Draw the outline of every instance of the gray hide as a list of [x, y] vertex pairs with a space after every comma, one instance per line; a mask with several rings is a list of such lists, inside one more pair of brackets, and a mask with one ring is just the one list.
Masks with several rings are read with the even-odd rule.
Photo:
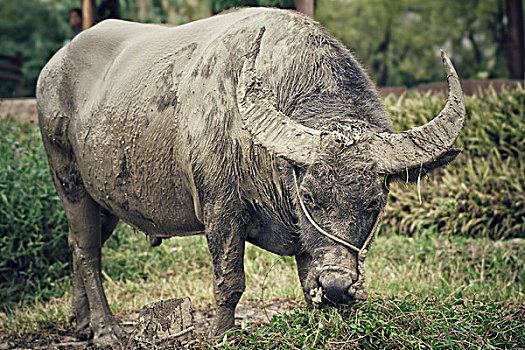
[[355, 251], [316, 230], [313, 222], [338, 240], [363, 249], [386, 202], [389, 181], [399, 178], [410, 180], [450, 161], [460, 152], [451, 148], [465, 120], [461, 89], [450, 61], [444, 58], [450, 85], [449, 100], [441, 115], [426, 126], [396, 134], [371, 81], [347, 50], [314, 21], [296, 12], [258, 8], [238, 10], [177, 27], [168, 27], [108, 20], [78, 35], [68, 46], [60, 50], [43, 69], [37, 87], [39, 121], [53, 179], [69, 222], [69, 240], [74, 262], [74, 292], [71, 316], [80, 339], [93, 336], [96, 343], [113, 343], [123, 334], [109, 309], [100, 278], [100, 249], [120, 219], [146, 233], [155, 245], [165, 237], [206, 234], [214, 268], [216, 315], [211, 334], [220, 334], [234, 325], [234, 310], [245, 288], [243, 261], [245, 240], [280, 255], [296, 255], [299, 275], [307, 301], [346, 304], [367, 298], [362, 282], [363, 271]]

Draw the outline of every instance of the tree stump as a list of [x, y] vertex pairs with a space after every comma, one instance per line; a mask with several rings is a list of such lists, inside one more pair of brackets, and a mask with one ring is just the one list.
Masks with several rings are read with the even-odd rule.
[[142, 349], [171, 349], [180, 347], [192, 337], [194, 328], [191, 310], [191, 301], [189, 297], [155, 301], [145, 304], [139, 312], [138, 324], [131, 334], [126, 348], [135, 350]]

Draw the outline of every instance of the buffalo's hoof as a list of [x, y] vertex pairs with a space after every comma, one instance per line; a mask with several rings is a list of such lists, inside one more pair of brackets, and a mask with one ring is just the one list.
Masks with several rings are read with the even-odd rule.
[[230, 327], [225, 327], [221, 328], [211, 327], [211, 328], [208, 332], [207, 337], [211, 339], [215, 339], [214, 338], [219, 341], [220, 341], [226, 332], [234, 329], [239, 327], [232, 326]]
[[216, 323], [212, 326], [208, 332], [208, 337], [211, 338], [221, 337], [224, 333], [233, 328], [235, 327], [233, 319], [231, 322], [226, 322]]
[[68, 320], [71, 325], [74, 325], [74, 336], [79, 340], [84, 341], [88, 340], [93, 337], [93, 333], [91, 328], [89, 324], [89, 320], [90, 319], [86, 318], [80, 320], [76, 317], [75, 313], [72, 311], [69, 316]]
[[93, 337], [93, 333], [91, 328], [90, 328], [89, 324], [86, 324], [82, 325], [76, 325], [74, 333], [75, 337], [79, 340], [84, 341], [88, 340]]
[[126, 334], [118, 324], [116, 320], [100, 329], [95, 334], [93, 339], [93, 343], [99, 345], [113, 345], [118, 343], [122, 339], [123, 339]]

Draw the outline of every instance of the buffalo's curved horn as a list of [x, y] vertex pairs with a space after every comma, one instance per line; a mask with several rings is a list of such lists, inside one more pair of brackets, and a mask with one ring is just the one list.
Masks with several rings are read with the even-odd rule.
[[256, 75], [255, 63], [258, 56], [263, 35], [266, 27], [262, 27], [246, 55], [237, 88], [237, 100], [238, 108], [242, 118], [244, 129], [250, 132], [255, 143], [262, 146], [275, 155], [280, 156], [300, 165], [307, 165], [315, 162], [324, 146], [330, 141], [331, 134], [306, 127], [295, 122], [275, 107], [275, 97], [272, 91], [263, 88], [261, 82]]
[[[444, 51], [441, 51], [441, 56], [446, 69], [448, 88], [448, 98], [445, 107], [434, 119], [422, 126], [398, 133], [379, 133], [374, 135], [371, 140], [370, 150], [379, 168], [379, 172], [386, 174], [393, 174], [417, 167], [422, 167], [435, 161], [439, 161], [452, 147], [464, 124], [466, 112], [462, 89], [458, 76], [450, 60]], [[461, 150], [453, 150], [457, 153]]]

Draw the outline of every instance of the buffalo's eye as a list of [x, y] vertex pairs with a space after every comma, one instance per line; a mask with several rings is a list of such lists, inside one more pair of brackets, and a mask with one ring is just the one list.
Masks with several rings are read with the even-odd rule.
[[303, 193], [303, 201], [310, 203], [314, 202], [313, 201], [313, 198], [311, 194], [307, 193]]
[[373, 200], [369, 202], [367, 206], [367, 210], [374, 210], [378, 209], [380, 205], [379, 200]]

